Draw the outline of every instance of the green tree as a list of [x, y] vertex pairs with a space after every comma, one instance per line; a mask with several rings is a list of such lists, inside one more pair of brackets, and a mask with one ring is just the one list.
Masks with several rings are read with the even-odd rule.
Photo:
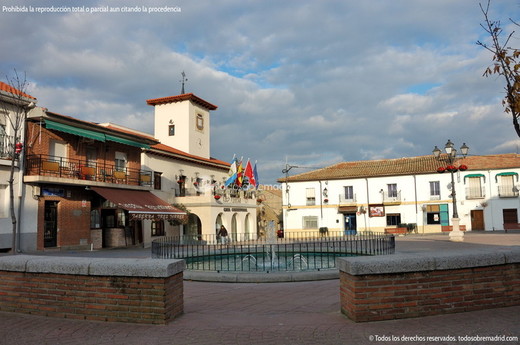
[[[484, 16], [484, 22], [481, 26], [490, 37], [491, 41], [487, 44], [478, 40], [476, 44], [490, 51], [493, 55], [493, 64], [486, 69], [483, 76], [488, 77], [495, 74], [503, 76], [505, 83], [505, 88], [506, 94], [502, 102], [504, 107], [505, 112], [512, 115], [514, 128], [520, 138], [520, 126], [519, 122], [520, 112], [520, 49], [509, 46], [512, 37], [514, 37], [514, 31], [504, 36], [503, 28], [500, 21], [491, 20], [489, 16], [490, 0], [486, 4], [485, 8], [480, 2], [479, 6]], [[509, 19], [514, 25], [519, 26], [517, 22], [510, 18]]]

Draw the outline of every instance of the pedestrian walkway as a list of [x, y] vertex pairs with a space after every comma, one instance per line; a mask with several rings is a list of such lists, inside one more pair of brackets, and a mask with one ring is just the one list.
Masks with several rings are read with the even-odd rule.
[[[520, 307], [515, 307], [410, 319], [363, 323], [354, 323], [340, 313], [339, 290], [339, 279], [304, 282], [251, 284], [245, 283], [212, 283], [185, 281], [184, 290], [184, 314], [165, 326], [155, 326], [60, 319], [10, 313], [0, 313], [0, 344], [20, 345], [43, 344], [149, 344], [259, 344], [310, 344], [314, 345], [343, 344], [448, 344], [456, 342], [438, 340], [429, 342], [426, 337], [463, 337], [459, 344], [516, 344], [520, 341], [507, 341], [506, 337], [520, 337]], [[422, 236], [418, 235], [397, 238], [396, 250], [404, 252], [421, 251], [427, 255], [428, 251], [455, 251], [464, 248], [480, 248], [484, 246], [494, 246], [498, 248], [520, 245], [520, 234], [467, 234], [465, 243], [449, 242], [447, 235]], [[68, 252], [61, 255], [93, 255], [101, 257], [148, 257], [146, 250], [129, 249], [92, 252]], [[477, 341], [471, 337], [499, 336], [500, 342]]]

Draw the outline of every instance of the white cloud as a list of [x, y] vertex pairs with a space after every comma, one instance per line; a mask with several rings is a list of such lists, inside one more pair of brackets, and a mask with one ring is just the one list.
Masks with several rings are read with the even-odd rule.
[[[502, 110], [503, 87], [500, 78], [482, 78], [482, 72], [491, 62], [489, 54], [473, 43], [484, 36], [479, 25], [482, 15], [476, 1], [426, 0], [407, 1], [395, 0], [306, 2], [296, 1], [248, 1], [228, 0], [219, 2], [179, 0], [182, 13], [154, 15], [133, 14], [105, 15], [57, 14], [37, 15], [0, 13], [0, 30], [5, 34], [0, 42], [0, 71], [7, 73], [15, 67], [35, 82], [32, 91], [40, 105], [57, 112], [95, 122], [109, 121], [151, 132], [153, 108], [146, 105], [145, 99], [178, 94], [180, 74], [184, 70], [189, 78], [185, 89], [220, 107], [212, 116], [212, 156], [228, 161], [235, 153], [256, 159], [264, 182], [280, 177], [286, 155], [292, 164], [320, 166], [346, 160], [385, 158], [429, 154], [434, 145], [442, 145], [448, 138], [467, 143], [474, 153], [507, 152], [516, 138], [510, 119]], [[518, 10], [516, 2], [492, 2], [493, 14], [504, 21]], [[112, 6], [137, 4], [172, 5], [166, 0], [113, 0]], [[84, 0], [85, 5], [95, 6], [104, 3], [99, 0]]]

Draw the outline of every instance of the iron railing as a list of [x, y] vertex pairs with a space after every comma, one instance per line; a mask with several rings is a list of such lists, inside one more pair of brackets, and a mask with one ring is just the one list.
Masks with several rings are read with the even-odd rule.
[[399, 191], [392, 190], [394, 191], [383, 191], [383, 203], [400, 203], [401, 201], [401, 193], [400, 189]]
[[204, 235], [165, 237], [152, 241], [152, 258], [163, 259], [185, 259], [188, 270], [221, 271], [282, 271], [336, 269], [336, 258], [341, 256], [394, 254], [395, 250], [395, 239], [393, 235], [376, 233], [372, 233], [353, 235], [345, 235], [344, 231], [324, 234], [318, 233], [306, 238], [281, 238], [271, 239], [259, 238], [253, 239], [250, 234], [230, 234], [229, 238], [223, 240], [214, 235]]
[[339, 194], [339, 204], [356, 204], [357, 202], [356, 194], [350, 195], [348, 196], [344, 194]]
[[45, 155], [28, 155], [26, 161], [26, 175], [52, 176], [80, 180], [88, 180], [101, 182], [116, 183], [132, 185], [152, 185], [153, 181], [153, 172], [150, 171], [118, 167], [112, 164], [93, 162], [85, 160], [73, 159], [68, 159], [64, 157]]
[[484, 198], [486, 197], [485, 188], [486, 187], [467, 187], [466, 190], [466, 199], [479, 199]]
[[505, 198], [506, 197], [517, 197], [519, 196], [519, 192], [517, 188], [513, 186], [504, 186], [500, 185], [502, 186], [498, 186], [498, 193], [499, 197]]

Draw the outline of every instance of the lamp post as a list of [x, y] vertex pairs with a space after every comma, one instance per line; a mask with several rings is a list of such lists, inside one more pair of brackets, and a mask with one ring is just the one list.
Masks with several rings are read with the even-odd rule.
[[[457, 159], [461, 159], [457, 155], [458, 151], [454, 148], [454, 144], [449, 139], [445, 146], [446, 155], [441, 155], [442, 151], [436, 146], [432, 152], [434, 156], [437, 160], [446, 162], [448, 165], [437, 170], [440, 174], [441, 173], [447, 170], [451, 173], [451, 183], [453, 211], [452, 226], [452, 230], [449, 235], [451, 241], [460, 242], [464, 240], [464, 233], [460, 231], [459, 222], [460, 221], [457, 209], [456, 192], [454, 174], [458, 169], [463, 171], [468, 168], [464, 165], [457, 167], [454, 165]], [[464, 143], [460, 148], [460, 155], [465, 158], [470, 148]]]

